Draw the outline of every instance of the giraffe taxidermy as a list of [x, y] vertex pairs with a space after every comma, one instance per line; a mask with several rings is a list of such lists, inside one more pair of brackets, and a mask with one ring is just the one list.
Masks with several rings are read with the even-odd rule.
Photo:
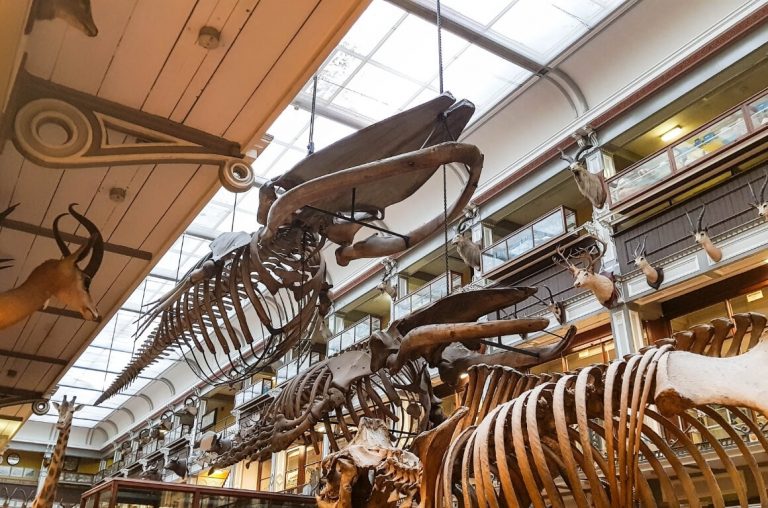
[[73, 415], [77, 411], [82, 409], [83, 405], [79, 404], [75, 404], [76, 396], [69, 401], [65, 395], [61, 403], [53, 402], [53, 406], [58, 410], [59, 416], [56, 425], [59, 434], [51, 456], [51, 460], [49, 465], [44, 483], [37, 495], [32, 504], [32, 508], [52, 508], [54, 503], [56, 491], [63, 466], [65, 454], [71, 429]]

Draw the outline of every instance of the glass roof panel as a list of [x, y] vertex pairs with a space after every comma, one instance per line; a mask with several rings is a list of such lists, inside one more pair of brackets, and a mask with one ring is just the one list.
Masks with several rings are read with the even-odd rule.
[[339, 46], [366, 57], [394, 27], [397, 22], [405, 16], [404, 11], [382, 0], [374, 0], [348, 32], [341, 42]]

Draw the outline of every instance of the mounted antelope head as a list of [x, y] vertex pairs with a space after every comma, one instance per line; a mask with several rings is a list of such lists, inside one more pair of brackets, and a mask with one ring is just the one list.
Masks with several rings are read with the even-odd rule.
[[541, 304], [545, 305], [546, 309], [553, 314], [557, 322], [561, 325], [565, 324], [566, 320], [566, 316], [564, 303], [561, 301], [556, 301], [554, 300], [552, 292], [549, 287], [543, 286], [548, 293], [548, 303], [535, 295], [534, 296]]
[[706, 205], [703, 205], [695, 227], [688, 212], [685, 213], [691, 227], [692, 233], [696, 242], [702, 247], [712, 261], [716, 263], [722, 259], [722, 253], [721, 249], [715, 246], [708, 235], [708, 227], [702, 224], [706, 208]]
[[384, 266], [384, 270], [381, 281], [376, 287], [380, 292], [388, 294], [393, 300], [396, 299], [398, 295], [397, 280], [395, 273], [397, 266], [396, 262], [392, 257], [387, 257], [381, 260], [381, 264]]
[[463, 262], [475, 271], [480, 271], [481, 263], [481, 246], [472, 241], [470, 229], [472, 217], [465, 214], [457, 227], [457, 232], [452, 240], [452, 244], [456, 246], [457, 251]]
[[[73, 204], [69, 206], [69, 213], [84, 226], [90, 235], [89, 239], [72, 254], [62, 238], [58, 228], [59, 220], [67, 214], [60, 215], [54, 219], [53, 226], [54, 237], [63, 257], [57, 260], [53, 259], [44, 262], [33, 270], [25, 282], [15, 288], [0, 294], [0, 329], [6, 328], [27, 317], [36, 311], [45, 308], [51, 298], [55, 297], [64, 304], [79, 311], [83, 318], [87, 320], [98, 321], [100, 317], [89, 292], [91, 280], [99, 268], [103, 257], [103, 240], [95, 224], [77, 212]], [[90, 254], [90, 259], [86, 267], [82, 269], [77, 264]]]
[[560, 150], [560, 158], [569, 163], [569, 169], [573, 175], [580, 193], [589, 200], [594, 209], [602, 209], [607, 199], [607, 192], [603, 180], [600, 175], [593, 174], [588, 170], [584, 161], [584, 154], [594, 147], [588, 144], [581, 147], [573, 158]]
[[766, 186], [768, 185], [768, 171], [765, 175], [765, 177], [760, 189], [759, 197], [756, 195], [749, 181], [747, 183], [754, 202], [748, 203], [757, 210], [758, 213], [763, 219], [768, 220], [768, 201], [765, 197]]
[[654, 289], [658, 290], [662, 283], [664, 278], [663, 269], [658, 266], [653, 266], [646, 260], [646, 244], [647, 236], [643, 238], [642, 243], [639, 242], [634, 251], [633, 256], [635, 266], [641, 270], [645, 276], [647, 284]]
[[35, 20], [48, 20], [59, 18], [65, 21], [69, 24], [89, 37], [95, 37], [98, 33], [98, 29], [92, 17], [91, 0], [35, 0], [33, 4], [29, 22], [27, 23], [26, 34], [31, 31], [32, 25]]
[[[553, 256], [553, 262], [569, 270], [573, 276], [575, 288], [585, 288], [591, 291], [600, 303], [607, 308], [612, 308], [618, 300], [618, 291], [615, 285], [615, 280], [612, 273], [595, 273], [605, 252], [606, 244], [596, 238], [596, 244], [590, 248], [578, 250], [572, 253], [564, 254], [560, 247], [556, 248], [557, 256]], [[582, 263], [581, 267], [575, 263]]]

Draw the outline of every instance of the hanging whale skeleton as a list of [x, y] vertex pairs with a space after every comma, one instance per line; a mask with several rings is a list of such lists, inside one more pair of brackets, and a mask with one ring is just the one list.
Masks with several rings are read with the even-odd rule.
[[[474, 105], [446, 94], [361, 130], [309, 156], [283, 175], [260, 187], [257, 221], [265, 226], [253, 234], [232, 233], [213, 241], [209, 255], [199, 261], [173, 290], [149, 306], [140, 323], [138, 333], [151, 332], [127, 366], [95, 404], [103, 402], [131, 383], [142, 370], [173, 349], [179, 349], [195, 374], [210, 384], [229, 384], [245, 378], [277, 361], [311, 334], [330, 307], [322, 249], [328, 241], [337, 244], [336, 262], [344, 267], [354, 259], [382, 257], [398, 253], [424, 240], [461, 214], [477, 186], [484, 158], [476, 146], [455, 142], [474, 112]], [[444, 165], [453, 163], [467, 171], [461, 175], [463, 187], [455, 201], [429, 221], [403, 235], [378, 227], [387, 207], [403, 201], [423, 186]], [[377, 232], [357, 242], [355, 236], [364, 227]], [[250, 305], [259, 322], [246, 315], [245, 307]]]

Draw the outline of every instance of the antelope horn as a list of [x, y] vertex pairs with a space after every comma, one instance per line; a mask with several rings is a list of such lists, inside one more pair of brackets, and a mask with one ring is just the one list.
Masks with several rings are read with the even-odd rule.
[[59, 215], [54, 219], [52, 227], [54, 238], [64, 258], [72, 254], [71, 253], [65, 242], [62, 240], [58, 225], [59, 220], [68, 214], [64, 213]]
[[[768, 171], [767, 173], [766, 171], [764, 180], [760, 189], [760, 198], [761, 202], [765, 202], [765, 192], [766, 188], [768, 185]], [[15, 204], [14, 207], [16, 206]]]
[[640, 250], [640, 255], [645, 256], [646, 252], [646, 246], [647, 236], [648, 235], [644, 236], [642, 242], [642, 246]]
[[576, 162], [575, 161], [575, 159], [567, 155], [562, 149], [558, 149], [558, 150], [560, 153], [560, 158], [570, 163]]
[[[752, 206], [757, 208], [760, 203], [760, 201], [756, 195], [751, 184], [752, 183], [748, 181], [747, 183], [750, 194], [751, 194], [754, 201], [753, 203], [748, 203]], [[766, 187], [762, 186], [764, 187], [761, 190], [761, 196], [762, 194], [762, 190]]]
[[704, 214], [706, 209], [706, 205], [702, 205], [702, 209], [700, 214], [699, 215], [697, 223], [697, 227], [698, 227], [697, 231], [703, 231], [702, 224]]
[[15, 210], [15, 208], [21, 203], [17, 203], [15, 204], [10, 206], [6, 209], [4, 211], [0, 212], [0, 223], [11, 213]]
[[[82, 272], [91, 277], [95, 276], [103, 260], [104, 248], [104, 242], [101, 234], [96, 225], [84, 216], [78, 213], [74, 208], [75, 204], [69, 205], [69, 211], [72, 216], [81, 223], [90, 234], [89, 242], [91, 249], [91, 257], [87, 265]], [[85, 257], [85, 251], [81, 258]]]
[[640, 248], [641, 244], [642, 243], [638, 242], [633, 251], [633, 257], [636, 258], [637, 258], [640, 252]]
[[687, 218], [691, 228], [692, 232], [694, 232], [695, 234], [696, 230], [695, 227], [688, 212], [685, 212], [685, 214]]
[[585, 144], [587, 145], [582, 146], [577, 152], [575, 156], [575, 160], [580, 160], [581, 156], [586, 152], [594, 148], [594, 145], [589, 144]]

